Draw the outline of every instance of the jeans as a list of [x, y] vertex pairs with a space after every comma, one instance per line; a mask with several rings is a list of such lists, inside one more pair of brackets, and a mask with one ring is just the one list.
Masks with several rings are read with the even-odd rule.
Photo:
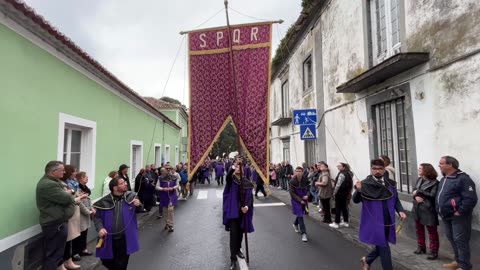
[[310, 194], [312, 195], [314, 202], [318, 204], [319, 200], [318, 195], [318, 191], [316, 187], [312, 187], [310, 190]]
[[45, 225], [42, 225], [43, 243], [44, 256], [42, 265], [44, 270], [56, 270], [58, 266], [63, 265], [63, 258], [66, 240], [68, 235], [68, 226], [66, 222], [65, 223]]
[[299, 227], [301, 234], [307, 233], [306, 232], [306, 227], [304, 222], [304, 218], [302, 217], [296, 217], [295, 222], [294, 220], [294, 225]]
[[469, 243], [471, 235], [472, 214], [465, 216], [455, 216], [448, 218], [444, 218], [443, 220], [445, 227], [445, 233], [447, 238], [450, 242], [454, 251], [455, 259], [458, 263], [460, 268], [467, 270], [471, 270], [472, 268], [470, 257], [470, 247]]
[[393, 270], [393, 266], [391, 256], [391, 252], [388, 243], [386, 247], [379, 246], [375, 246], [375, 247], [366, 257], [366, 261], [368, 265], [371, 265], [376, 258], [380, 256], [383, 270]]

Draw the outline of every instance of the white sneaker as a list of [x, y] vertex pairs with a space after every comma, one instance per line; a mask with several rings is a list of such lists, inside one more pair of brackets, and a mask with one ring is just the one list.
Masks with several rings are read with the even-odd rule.
[[330, 226], [329, 227], [337, 229], [339, 228], [339, 225], [336, 223], [332, 223], [328, 225]]
[[308, 241], [307, 236], [305, 233], [303, 235], [302, 233], [302, 238], [301, 238], [303, 242], [307, 242]]
[[301, 232], [300, 231], [298, 227], [298, 225], [292, 224], [293, 227], [295, 232], [297, 233]]
[[349, 226], [349, 224], [344, 222], [342, 222], [338, 225], [341, 227], [343, 227], [348, 228]]

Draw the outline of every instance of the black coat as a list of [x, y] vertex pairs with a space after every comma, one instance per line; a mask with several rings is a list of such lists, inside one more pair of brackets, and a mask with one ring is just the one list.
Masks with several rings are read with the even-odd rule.
[[[426, 180], [421, 177], [417, 179], [417, 180], [415, 189], [417, 192], [414, 198], [413, 203], [412, 214], [415, 220], [417, 220], [422, 224], [428, 226], [439, 226], [438, 216], [435, 207], [435, 200], [438, 190], [439, 183], [438, 180]], [[415, 197], [420, 197], [424, 199], [424, 203], [418, 203], [415, 199]]]

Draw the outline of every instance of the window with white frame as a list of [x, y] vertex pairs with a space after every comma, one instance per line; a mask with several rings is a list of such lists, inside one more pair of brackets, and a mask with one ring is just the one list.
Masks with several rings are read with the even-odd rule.
[[303, 91], [304, 93], [309, 91], [312, 89], [313, 85], [313, 76], [312, 59], [311, 55], [307, 57], [303, 64]]
[[63, 113], [59, 113], [58, 151], [57, 158], [66, 164], [72, 165], [76, 167], [78, 171], [85, 171], [90, 179], [88, 186], [93, 189], [95, 182], [95, 166], [96, 144], [96, 122]]
[[157, 167], [161, 165], [161, 144], [155, 144], [154, 149], [154, 163]]
[[401, 0], [369, 0], [370, 4], [372, 37], [372, 43], [373, 61], [374, 65], [378, 64], [389, 57], [399, 53], [401, 48], [400, 29], [402, 27], [400, 21], [400, 8]]
[[281, 89], [282, 96], [281, 94], [282, 102], [282, 117], [288, 117], [289, 115], [289, 106], [290, 108], [289, 101], [289, 95], [288, 80], [282, 82]]
[[179, 164], [179, 154], [180, 156], [179, 151], [179, 147], [177, 146], [175, 146], [175, 160], [174, 158], [175, 162], [175, 165]]
[[165, 162], [170, 162], [170, 147], [171, 146], [167, 145], [165, 147], [165, 161], [163, 162], [167, 163]]
[[182, 127], [181, 131], [182, 133], [182, 137], [187, 137], [187, 129], [188, 131], [187, 125], [184, 124]]
[[290, 140], [282, 140], [283, 159], [283, 161], [289, 161], [290, 159]]
[[[143, 142], [139, 141], [131, 141], [131, 160], [130, 165], [131, 163], [130, 169], [130, 173], [131, 175], [130, 180], [135, 179], [136, 175], [140, 172], [140, 169], [142, 169], [143, 163], [143, 158], [142, 160], [143, 154]], [[133, 184], [132, 181], [131, 184]]]

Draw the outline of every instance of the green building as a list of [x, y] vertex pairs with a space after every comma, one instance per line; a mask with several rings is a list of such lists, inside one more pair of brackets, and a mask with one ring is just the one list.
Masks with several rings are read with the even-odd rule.
[[150, 97], [144, 97], [148, 102], [158, 110], [164, 114], [173, 121], [179, 126], [181, 127], [181, 144], [179, 148], [175, 148], [175, 160], [163, 160], [165, 161], [169, 161], [173, 164], [177, 164], [180, 162], [186, 163], [188, 158], [187, 152], [188, 142], [188, 114], [185, 106], [173, 103]]
[[104, 179], [110, 171], [117, 170], [120, 164], [130, 165], [130, 177], [132, 182], [141, 167], [155, 162], [159, 166], [161, 156], [170, 161], [180, 158], [180, 152], [171, 151], [182, 146], [182, 126], [160, 112], [98, 63], [24, 4], [13, 0], [0, 0], [0, 125], [1, 129], [0, 136], [2, 159], [0, 163], [3, 187], [0, 191], [1, 198], [8, 203], [4, 205], [0, 222], [0, 269], [36, 269], [40, 262], [42, 251], [39, 238], [38, 212], [35, 201], [36, 184], [43, 174], [46, 163], [51, 160], [62, 160], [67, 164], [72, 164], [87, 172], [93, 201], [101, 196]]

